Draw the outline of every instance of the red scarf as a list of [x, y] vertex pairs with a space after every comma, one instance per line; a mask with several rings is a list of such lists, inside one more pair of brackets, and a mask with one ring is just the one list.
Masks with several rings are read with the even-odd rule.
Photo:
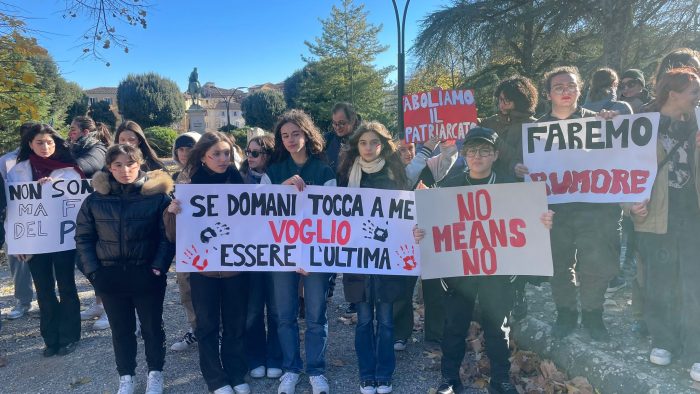
[[32, 170], [33, 181], [37, 181], [42, 178], [49, 177], [54, 170], [65, 168], [72, 168], [78, 172], [82, 178], [86, 178], [81, 169], [75, 164], [62, 162], [49, 158], [43, 158], [32, 152], [29, 156], [29, 159]]

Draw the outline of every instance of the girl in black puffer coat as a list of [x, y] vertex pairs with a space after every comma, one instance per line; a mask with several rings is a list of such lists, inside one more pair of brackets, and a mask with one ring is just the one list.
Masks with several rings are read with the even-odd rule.
[[112, 331], [117, 369], [120, 375], [120, 393], [133, 393], [137, 346], [134, 330], [136, 325], [134, 309], [138, 312], [149, 371], [146, 393], [161, 393], [163, 385], [162, 372], [165, 356], [165, 336], [162, 317], [167, 272], [174, 254], [174, 247], [166, 238], [162, 214], [171, 201], [169, 195], [173, 189], [173, 181], [169, 175], [161, 171], [145, 173], [139, 170], [144, 161], [139, 148], [121, 144], [110, 147], [106, 155], [107, 171], [99, 171], [93, 178], [94, 193], [86, 198], [77, 217], [76, 242], [79, 266], [102, 298]]

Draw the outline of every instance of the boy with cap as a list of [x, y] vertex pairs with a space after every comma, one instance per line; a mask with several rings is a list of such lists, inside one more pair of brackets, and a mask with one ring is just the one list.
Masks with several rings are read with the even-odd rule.
[[[510, 366], [508, 342], [501, 328], [512, 307], [514, 287], [509, 276], [473, 276], [444, 278], [442, 280], [447, 290], [447, 296], [445, 302], [446, 316], [441, 348], [443, 355], [441, 362], [442, 379], [437, 390], [437, 394], [452, 394], [459, 393], [464, 389], [459, 374], [461, 364], [465, 354], [465, 342], [472, 319], [475, 303], [478, 296], [481, 313], [481, 324], [484, 334], [487, 354], [491, 364], [491, 377], [488, 389], [489, 393], [517, 394], [517, 392], [509, 377]], [[467, 167], [463, 176], [454, 178], [454, 182], [448, 186], [458, 186], [479, 185], [516, 182], [515, 178], [510, 177], [505, 174], [497, 174], [493, 169], [493, 164], [498, 158], [499, 137], [492, 129], [475, 127], [468, 132], [465, 138], [462, 154], [466, 157]], [[542, 216], [542, 221], [546, 228], [551, 228], [553, 212], [549, 211]], [[415, 227], [414, 236], [416, 243], [424, 238], [425, 230]]]
[[645, 79], [642, 71], [637, 69], [629, 69], [622, 74], [618, 89], [618, 100], [627, 102], [632, 107], [633, 113], [639, 113], [642, 107], [650, 101], [651, 99], [649, 92], [645, 88]]

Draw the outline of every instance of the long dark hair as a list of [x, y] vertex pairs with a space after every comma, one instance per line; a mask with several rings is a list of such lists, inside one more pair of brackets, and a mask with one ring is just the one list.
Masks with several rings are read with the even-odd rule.
[[[248, 142], [246, 149], [247, 150], [251, 143], [255, 143], [260, 146], [262, 152], [268, 155], [268, 160], [266, 164], [268, 166], [272, 159], [272, 155], [274, 151], [275, 143], [275, 139], [268, 133], [264, 134], [266, 135], [261, 135], [251, 138]], [[240, 171], [242, 174], [247, 173], [250, 169], [248, 161], [247, 154], [245, 156], [246, 158], [243, 162], [241, 166]]]
[[119, 144], [119, 135], [125, 131], [130, 131], [134, 133], [140, 141], [138, 146], [141, 151], [144, 158], [145, 164], [149, 167], [148, 170], [165, 169], [164, 163], [158, 159], [158, 157], [154, 150], [150, 146], [142, 129], [136, 122], [128, 120], [121, 124], [118, 128], [114, 136], [114, 143]]
[[112, 143], [112, 136], [110, 128], [107, 124], [100, 122], [96, 122], [96, 138], [106, 146], [109, 147]]
[[617, 73], [612, 68], [600, 68], [591, 75], [591, 79], [589, 83], [589, 90], [588, 97], [591, 102], [603, 100], [611, 93], [615, 93], [616, 87], [614, 87], [619, 81]]
[[234, 153], [234, 144], [226, 134], [216, 131], [204, 133], [199, 140], [190, 151], [188, 159], [182, 171], [190, 177], [193, 175], [203, 166], [202, 159], [207, 151], [213, 146], [220, 142], [225, 142], [230, 146], [232, 158]]
[[306, 153], [309, 158], [313, 157], [319, 159], [324, 160], [325, 156], [323, 153], [325, 143], [323, 137], [311, 118], [308, 114], [301, 110], [293, 109], [285, 112], [279, 117], [274, 129], [275, 145], [275, 150], [271, 162], [280, 162], [286, 160], [290, 155], [282, 142], [281, 133], [282, 126], [288, 123], [292, 123], [299, 127], [304, 134], [306, 139], [305, 144]]
[[66, 163], [76, 164], [75, 160], [72, 156], [67, 142], [48, 124], [37, 124], [32, 125], [21, 137], [20, 148], [17, 159], [17, 162], [27, 160], [32, 152], [30, 145], [36, 136], [41, 135], [50, 135], [54, 141], [55, 147], [55, 151], [50, 158], [54, 160]]
[[378, 135], [382, 146], [380, 154], [385, 160], [385, 164], [393, 178], [399, 185], [406, 186], [407, 180], [404, 166], [396, 153], [398, 149], [389, 132], [384, 125], [375, 121], [370, 122], [363, 122], [351, 136], [349, 142], [349, 149], [341, 153], [337, 173], [337, 177], [340, 185], [347, 185], [351, 170], [356, 158], [360, 155], [358, 146], [360, 138], [367, 132], [373, 132]]

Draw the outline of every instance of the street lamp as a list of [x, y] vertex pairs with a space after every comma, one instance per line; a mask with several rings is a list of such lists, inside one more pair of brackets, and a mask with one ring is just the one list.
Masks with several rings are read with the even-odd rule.
[[397, 100], [398, 124], [399, 135], [404, 134], [403, 103], [403, 97], [405, 90], [405, 24], [407, 12], [410, 2], [410, 0], [406, 0], [403, 11], [402, 17], [400, 20], [399, 11], [396, 0], [392, 0], [396, 18], [398, 41], [398, 63]]
[[231, 101], [235, 96], [235, 95], [239, 90], [244, 89], [248, 89], [248, 87], [238, 87], [234, 88], [232, 93], [231, 94], [227, 96], [222, 93], [218, 87], [214, 86], [213, 87], [223, 98], [224, 96], [224, 101], [226, 106], [227, 124], [227, 129], [230, 129], [231, 124], [230, 120], [230, 116], [229, 107]]

